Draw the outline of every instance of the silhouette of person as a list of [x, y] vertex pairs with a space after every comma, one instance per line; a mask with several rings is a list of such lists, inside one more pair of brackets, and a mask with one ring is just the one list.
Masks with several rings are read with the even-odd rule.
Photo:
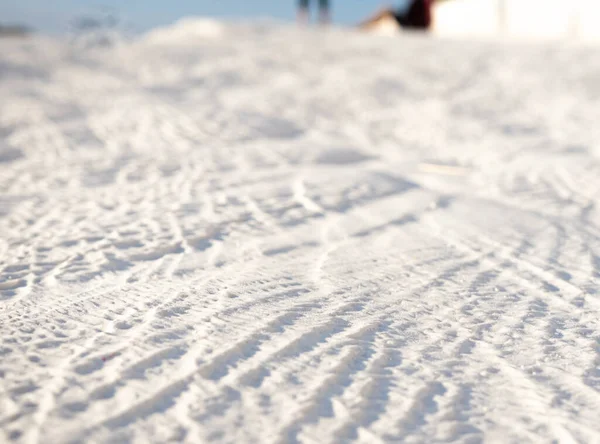
[[434, 0], [411, 0], [405, 8], [400, 9], [386, 8], [378, 12], [374, 16], [359, 24], [359, 27], [363, 29], [371, 29], [376, 28], [382, 22], [390, 19], [395, 21], [403, 28], [417, 30], [426, 30], [430, 28], [432, 24], [432, 7]]
[[414, 29], [428, 29], [431, 25], [432, 14], [431, 10], [432, 6], [432, 0], [413, 0], [406, 11], [402, 12], [395, 12], [394, 15], [399, 24], [405, 28]]
[[[310, 0], [299, 0], [298, 5], [298, 22], [303, 24], [308, 23], [310, 14], [309, 11], [309, 6]], [[329, 23], [331, 19], [330, 10], [329, 0], [319, 0], [319, 20], [321, 24], [325, 24]]]

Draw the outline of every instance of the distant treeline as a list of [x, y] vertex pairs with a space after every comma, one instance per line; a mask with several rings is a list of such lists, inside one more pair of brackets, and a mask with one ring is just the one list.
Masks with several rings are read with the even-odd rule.
[[29, 35], [32, 31], [31, 29], [23, 25], [10, 25], [0, 24], [0, 37], [8, 37], [6, 36], [15, 37], [21, 37]]

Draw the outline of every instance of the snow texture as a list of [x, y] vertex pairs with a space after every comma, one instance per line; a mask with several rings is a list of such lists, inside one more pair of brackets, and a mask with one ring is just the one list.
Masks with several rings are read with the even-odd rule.
[[596, 0], [452, 0], [434, 4], [434, 32], [439, 35], [448, 36], [492, 36], [522, 40], [537, 39], [567, 39], [594, 42], [600, 41], [600, 3]]
[[304, 30], [268, 22], [227, 24], [203, 20], [187, 22], [111, 48], [82, 49], [55, 39], [0, 40], [0, 441], [23, 443], [214, 442], [235, 443], [422, 442], [600, 442], [600, 298], [598, 282], [600, 275], [600, 61], [597, 48], [563, 43], [521, 45], [451, 40], [407, 35], [392, 39], [342, 30]]

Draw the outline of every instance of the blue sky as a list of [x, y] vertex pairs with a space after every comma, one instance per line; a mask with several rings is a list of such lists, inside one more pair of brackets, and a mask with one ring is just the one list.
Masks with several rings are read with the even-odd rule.
[[[141, 31], [163, 24], [170, 23], [184, 16], [191, 15], [199, 15], [228, 18], [274, 17], [278, 19], [290, 20], [294, 18], [296, 0], [0, 0], [0, 23], [22, 23], [41, 31], [58, 32], [66, 30], [70, 19], [85, 12], [98, 11], [102, 8], [109, 8], [117, 12], [119, 18], [136, 30]], [[403, 1], [369, 0], [332, 0], [334, 11], [334, 19], [336, 23], [347, 24], [356, 23], [383, 5], [391, 3], [399, 4]]]

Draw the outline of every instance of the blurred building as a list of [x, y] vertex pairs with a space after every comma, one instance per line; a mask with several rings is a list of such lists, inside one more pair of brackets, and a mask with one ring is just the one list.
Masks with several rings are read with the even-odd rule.
[[435, 3], [433, 29], [436, 34], [454, 36], [494, 36], [501, 35], [509, 37], [543, 39], [566, 38], [588, 41], [593, 40], [600, 40], [600, 0], [442, 0]]

